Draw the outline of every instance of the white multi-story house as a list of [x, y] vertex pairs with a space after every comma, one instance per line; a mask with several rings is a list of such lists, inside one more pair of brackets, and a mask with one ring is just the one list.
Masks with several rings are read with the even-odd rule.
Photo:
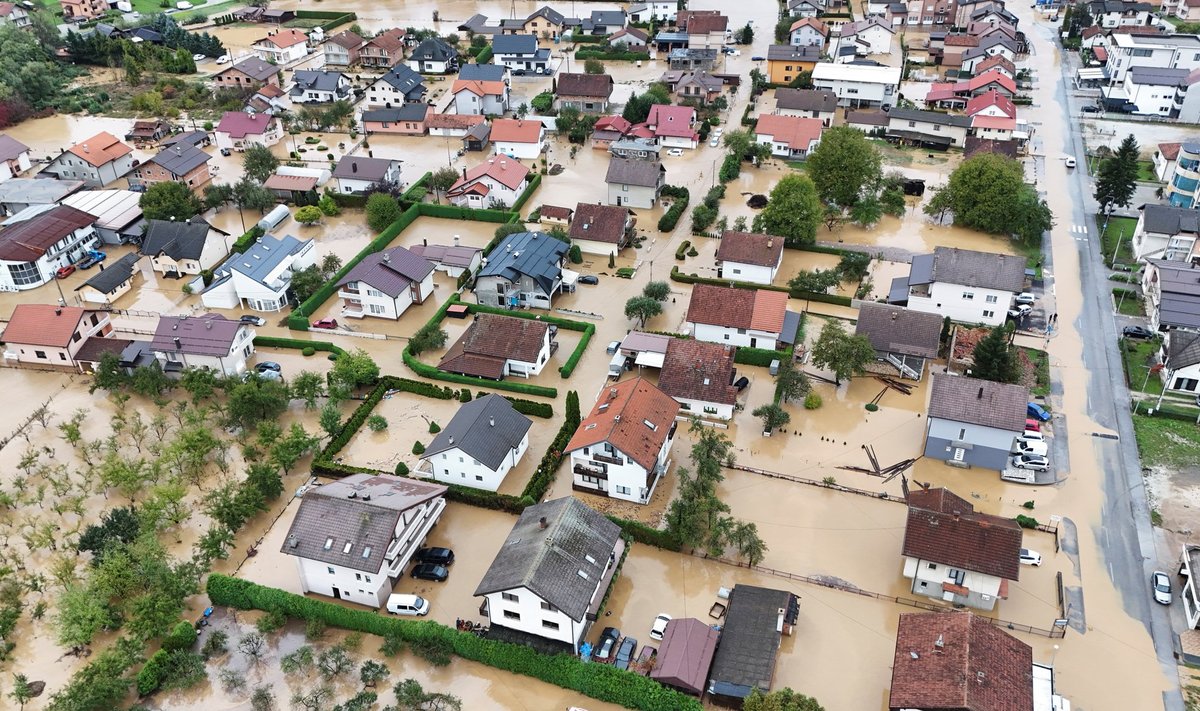
[[904, 557], [903, 576], [911, 581], [911, 592], [933, 599], [983, 610], [993, 610], [997, 599], [1007, 597], [1007, 581], [1017, 582], [1019, 578], [1022, 530], [1014, 519], [976, 512], [972, 504], [944, 488], [912, 491], [906, 496], [909, 508], [902, 553]]
[[89, 188], [102, 187], [128, 174], [133, 168], [132, 148], [108, 132], [102, 132], [70, 147], [52, 161], [40, 172], [54, 175], [61, 180], [81, 180]]
[[139, 254], [130, 251], [114, 261], [108, 262], [107, 266], [91, 275], [83, 284], [75, 287], [75, 291], [82, 302], [113, 307], [120, 297], [131, 290], [134, 277], [138, 272]]
[[699, 141], [699, 135], [693, 128], [697, 119], [696, 111], [693, 107], [656, 104], [652, 106], [646, 122], [646, 126], [661, 146], [668, 148], [680, 148], [695, 149]]
[[502, 65], [514, 72], [525, 72], [533, 74], [547, 74], [550, 61], [550, 48], [539, 48], [537, 36], [527, 34], [514, 34], [512, 35], [494, 35], [492, 43], [494, 57], [493, 62], [498, 65]]
[[981, 252], [939, 246], [932, 254], [913, 256], [909, 276], [894, 279], [891, 285], [888, 301], [919, 311], [935, 313], [961, 323], [995, 326], [1005, 323], [1014, 295], [1025, 289], [1025, 257]]
[[512, 375], [528, 378], [538, 375], [546, 365], [557, 345], [547, 324], [538, 320], [482, 313], [476, 315], [475, 319], [439, 362], [438, 368], [448, 372], [496, 380]]
[[455, 81], [451, 89], [456, 113], [460, 115], [485, 115], [501, 116], [509, 110], [510, 92], [508, 84], [502, 80], [467, 80], [460, 78]]
[[1174, 68], [1190, 70], [1200, 68], [1200, 36], [1191, 34], [1149, 35], [1122, 33], [1111, 33], [1107, 44], [1108, 60], [1105, 65], [1107, 86], [1121, 85], [1132, 67]]
[[953, 467], [979, 467], [1003, 472], [1009, 465], [1010, 453], [1025, 427], [1029, 390], [1024, 386], [945, 374], [934, 374], [932, 378], [931, 397], [926, 420], [927, 429], [924, 456], [944, 461]]
[[147, 220], [143, 240], [137, 253], [149, 258], [153, 270], [167, 276], [198, 275], [205, 270], [210, 270], [223, 260], [229, 252], [229, 233], [212, 226], [198, 216], [187, 221]]
[[888, 138], [906, 144], [963, 147], [972, 122], [971, 117], [941, 112], [896, 107], [887, 113], [889, 120], [886, 134]]
[[[1186, 93], [1186, 82], [1191, 71], [1187, 69], [1135, 66], [1125, 73], [1123, 82], [1102, 87], [1101, 93], [1106, 104], [1112, 109], [1123, 110], [1139, 114], [1147, 114], [1168, 117], [1176, 116], [1183, 102], [1182, 98]], [[1180, 86], [1185, 87], [1181, 93]], [[1177, 105], [1177, 98], [1181, 99]]]
[[36, 288], [55, 278], [57, 269], [76, 263], [90, 250], [99, 247], [100, 237], [94, 227], [95, 217], [88, 213], [63, 205], [34, 205], [23, 210], [7, 220], [5, 229], [0, 230], [0, 291], [19, 291]]
[[649, 0], [644, 2], [637, 2], [631, 5], [628, 10], [629, 21], [633, 23], [649, 23], [656, 20], [662, 23], [671, 23], [675, 21], [678, 10], [678, 0]]
[[838, 59], [844, 54], [851, 56], [864, 56], [889, 53], [895, 36], [895, 31], [889, 25], [876, 17], [845, 24], [838, 29], [836, 38], [831, 39], [831, 55]]
[[778, 291], [741, 289], [703, 284], [695, 284], [693, 289], [686, 317], [687, 324], [695, 339], [714, 343], [771, 350], [775, 349], [782, 333], [787, 305], [787, 293]]
[[1149, 259], [1173, 261], [1189, 261], [1196, 252], [1195, 245], [1200, 232], [1200, 213], [1193, 209], [1154, 204], [1146, 204], [1143, 208], [1132, 236], [1132, 245], [1135, 257], [1141, 262]]
[[447, 192], [447, 197], [452, 204], [474, 208], [491, 208], [499, 205], [512, 206], [529, 185], [529, 169], [516, 160], [501, 156], [493, 157], [469, 170], [465, 170], [463, 175]]
[[282, 123], [278, 118], [266, 113], [251, 114], [239, 111], [225, 112], [214, 132], [217, 148], [241, 151], [254, 144], [272, 146], [283, 137]]
[[365, 43], [364, 38], [354, 32], [347, 30], [331, 36], [326, 39], [322, 46], [326, 66], [339, 66], [348, 67], [358, 63], [360, 53]]
[[73, 368], [78, 367], [76, 356], [90, 337], [107, 337], [112, 331], [108, 313], [75, 307], [44, 304], [17, 304], [0, 337], [5, 362]]
[[374, 317], [396, 320], [412, 305], [423, 303], [434, 291], [433, 277], [434, 265], [401, 246], [397, 246], [366, 256], [338, 282], [338, 297], [344, 301], [342, 314], [353, 318]]
[[895, 104], [895, 98], [901, 75], [900, 67], [821, 62], [816, 64], [812, 71], [812, 79], [815, 88], [832, 91], [838, 98], [838, 106], [857, 108], [877, 106], [886, 108]]
[[675, 417], [680, 406], [671, 396], [641, 377], [623, 381], [604, 388], [589, 415], [583, 419], [564, 450], [570, 459], [574, 488], [640, 504], [649, 503], [656, 487], [670, 469], [670, 450], [676, 429]]
[[574, 289], [574, 283], [564, 283], [567, 276], [563, 268], [569, 245], [540, 232], [524, 232], [508, 235], [488, 254], [477, 276], [474, 291], [478, 304], [511, 308], [524, 307], [550, 309], [554, 296], [562, 291]]
[[407, 478], [366, 474], [354, 474], [333, 482], [309, 488], [304, 495], [280, 552], [296, 557], [302, 591], [379, 608], [383, 606], [414, 554], [422, 545], [445, 508], [445, 486]]
[[418, 475], [445, 483], [492, 491], [497, 490], [510, 470], [518, 464], [528, 449], [531, 421], [527, 417], [516, 411], [510, 402], [502, 396], [492, 393], [462, 405], [449, 422], [427, 447], [417, 470]]
[[566, 653], [578, 654], [580, 645], [597, 616], [625, 546], [619, 526], [573, 497], [566, 497], [533, 505], [525, 508], [474, 592], [475, 596], [485, 598], [486, 613], [493, 628], [501, 627], [512, 636], [526, 636], [540, 647], [553, 642]]
[[782, 262], [784, 242], [783, 238], [771, 235], [734, 231], [723, 231], [715, 256], [717, 263], [717, 278], [764, 284], [772, 284]]
[[199, 317], [181, 316], [160, 316], [150, 347], [165, 372], [176, 373], [188, 368], [200, 368], [212, 370], [224, 376], [238, 376], [246, 371], [246, 361], [255, 351], [253, 342], [256, 334], [248, 325], [224, 317], [218, 314], [207, 314]]
[[794, 116], [804, 118], [813, 118], [821, 120], [823, 126], [827, 127], [831, 125], [837, 109], [838, 100], [836, 95], [831, 92], [823, 90], [807, 90], [787, 88], [779, 88], [775, 90], [776, 106], [775, 113], [782, 116]]
[[738, 391], [735, 385], [734, 347], [695, 340], [695, 339], [668, 338], [666, 350], [659, 375], [658, 386], [662, 391], [673, 398], [688, 415], [704, 419], [731, 420], [734, 414]]
[[233, 308], [244, 307], [252, 310], [269, 312], [280, 311], [288, 305], [291, 274], [316, 263], [315, 245], [312, 240], [300, 240], [290, 235], [280, 238], [265, 234], [244, 253], [225, 262], [216, 273], [212, 283], [201, 292], [201, 302], [208, 308]]
[[365, 108], [393, 108], [402, 106], [407, 103], [417, 103], [423, 101], [427, 90], [422, 76], [405, 64], [397, 64], [386, 73], [370, 84], [367, 89], [364, 102]]
[[10, 179], [29, 169], [31, 165], [29, 154], [29, 148], [6, 134], [0, 134], [0, 182]]
[[792, 24], [789, 34], [789, 44], [793, 46], [811, 46], [824, 47], [830, 32], [825, 24], [814, 17], [803, 17]]
[[424, 40], [414, 48], [409, 58], [408, 65], [411, 69], [422, 74], [446, 74], [455, 72], [459, 65], [458, 51], [439, 38], [434, 37]]
[[1174, 329], [1182, 329], [1200, 331], [1200, 296], [1195, 288], [1200, 279], [1200, 264], [1194, 261], [1183, 262], [1149, 259], [1144, 262], [1142, 285], [1152, 330], [1168, 331]]
[[308, 53], [307, 37], [304, 32], [293, 28], [287, 28], [270, 31], [267, 36], [251, 44], [251, 52], [260, 59], [282, 66], [304, 58]]
[[349, 77], [340, 72], [313, 70], [296, 70], [292, 77], [294, 83], [289, 93], [291, 100], [294, 104], [318, 104], [329, 103], [350, 98], [351, 85]]
[[376, 185], [384, 185], [401, 186], [401, 168], [402, 164], [400, 160], [348, 155], [341, 158], [332, 172], [332, 177], [335, 181], [335, 189], [339, 192], [347, 194], [360, 194], [368, 192]]
[[1159, 23], [1153, 6], [1146, 2], [1140, 2], [1136, 0], [1095, 0], [1087, 4], [1088, 10], [1092, 17], [1094, 24], [1105, 30], [1109, 30], [1121, 27], [1148, 27]]
[[1200, 202], [1200, 142], [1184, 142], [1177, 147], [1169, 180], [1167, 182], [1165, 197], [1169, 204], [1176, 207], [1193, 208]]
[[648, 160], [618, 157], [614, 155], [610, 160], [606, 175], [605, 182], [608, 187], [608, 204], [617, 206], [647, 209], [654, 207], [665, 184], [665, 169], [657, 158]]
[[818, 147], [824, 125], [821, 119], [771, 114], [764, 114], [759, 117], [754, 130], [755, 143], [769, 146], [772, 155], [788, 158], [803, 158]]
[[545, 126], [541, 121], [534, 119], [513, 119], [497, 118], [491, 122], [490, 140], [494, 143], [496, 155], [502, 154], [519, 159], [535, 159], [543, 152], [545, 144]]

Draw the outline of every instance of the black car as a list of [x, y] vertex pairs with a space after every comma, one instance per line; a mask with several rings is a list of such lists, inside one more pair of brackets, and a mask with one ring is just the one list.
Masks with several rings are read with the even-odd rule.
[[239, 323], [247, 325], [261, 326], [265, 325], [266, 321], [263, 317], [252, 315], [244, 315], [239, 318]]
[[583, 275], [578, 278], [578, 284], [597, 285], [599, 280], [597, 276], [591, 275]]
[[429, 563], [420, 563], [411, 569], [410, 576], [415, 579], [427, 580], [431, 581], [442, 582], [446, 580], [448, 576], [448, 570], [445, 566]]
[[1128, 338], [1147, 339], [1151, 339], [1155, 338], [1155, 333], [1146, 327], [1140, 326], [1125, 326], [1122, 331], [1123, 335]]
[[1086, 105], [1081, 108], [1081, 112], [1088, 113], [1102, 113], [1103, 109], [1101, 107], [1094, 105]]
[[627, 669], [632, 661], [638, 644], [637, 640], [631, 637], [626, 637], [621, 643], [616, 653], [614, 666], [619, 669]]
[[421, 563], [429, 563], [444, 566], [450, 566], [454, 561], [455, 557], [454, 553], [451, 549], [443, 547], [426, 547], [418, 550], [413, 559]]
[[602, 632], [597, 642], [594, 655], [595, 660], [601, 662], [609, 661], [612, 657], [620, 637], [620, 632], [617, 628], [611, 627], [606, 627]]

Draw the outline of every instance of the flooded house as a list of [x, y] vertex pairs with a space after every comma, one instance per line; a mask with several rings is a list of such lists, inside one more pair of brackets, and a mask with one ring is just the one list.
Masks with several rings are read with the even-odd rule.
[[540, 232], [522, 232], [506, 236], [485, 258], [476, 279], [473, 291], [477, 302], [482, 305], [512, 308], [551, 308], [554, 296], [564, 290], [572, 290], [579, 274], [563, 268], [569, 245]]
[[819, 144], [824, 125], [820, 119], [768, 114], [763, 114], [759, 119], [754, 132], [755, 143], [769, 147], [771, 155], [787, 159], [801, 159], [807, 157]]
[[378, 133], [384, 133], [402, 135], [424, 135], [427, 130], [426, 120], [431, 111], [427, 104], [411, 103], [394, 108], [373, 109], [362, 112], [361, 117], [364, 132], [369, 134]]
[[481, 125], [486, 128], [486, 119], [483, 115], [455, 114], [439, 113], [431, 111], [425, 115], [425, 126], [430, 136], [439, 136], [464, 138], [471, 129]]
[[574, 108], [584, 113], [603, 113], [609, 110], [609, 103], [614, 85], [612, 77], [606, 74], [560, 73], [555, 83], [555, 107], [561, 109], [567, 107]]
[[132, 148], [107, 132], [101, 132], [68, 148], [46, 166], [40, 173], [68, 180], [81, 180], [89, 188], [102, 187], [128, 174], [133, 167]]
[[668, 342], [658, 381], [660, 389], [677, 401], [686, 414], [704, 419], [732, 420], [739, 390], [735, 385], [734, 347], [690, 339], [670, 338]]
[[7, 363], [68, 368], [79, 368], [76, 356], [91, 337], [106, 337], [113, 331], [107, 312], [74, 307], [45, 304], [17, 304], [0, 337], [3, 347], [3, 359]]
[[326, 66], [351, 67], [359, 62], [361, 50], [365, 43], [364, 38], [352, 31], [346, 30], [328, 37], [321, 46]]
[[779, 88], [775, 90], [776, 106], [775, 113], [779, 115], [819, 119], [825, 127], [831, 126], [837, 107], [837, 96], [829, 90]]
[[131, 186], [148, 187], [163, 182], [177, 182], [187, 186], [193, 192], [198, 193], [212, 181], [212, 175], [209, 163], [212, 159], [211, 155], [198, 147], [177, 144], [163, 149], [157, 154], [135, 168], [130, 175], [129, 182]]
[[215, 140], [218, 148], [239, 151], [244, 151], [252, 144], [271, 146], [278, 142], [283, 136], [282, 122], [278, 118], [266, 113], [249, 113], [238, 111], [224, 113], [214, 132]]
[[468, 170], [464, 169], [463, 174], [446, 192], [447, 199], [453, 204], [464, 207], [485, 209], [500, 206], [512, 206], [529, 185], [530, 170], [518, 161], [502, 156], [489, 158], [484, 162]]
[[410, 248], [411, 252], [432, 262], [436, 271], [441, 271], [453, 278], [457, 278], [465, 272], [473, 273], [480, 267], [482, 256], [482, 250], [475, 247], [460, 245], [456, 235], [454, 244], [450, 245], [440, 244], [428, 244], [416, 245]]
[[129, 133], [125, 135], [125, 140], [138, 144], [147, 143], [152, 144], [157, 143], [170, 134], [174, 128], [168, 122], [162, 119], [144, 120], [135, 121], [133, 126]]
[[688, 48], [695, 49], [715, 49], [719, 50], [726, 44], [729, 25], [729, 18], [722, 14], [693, 14], [681, 29], [685, 29], [688, 36]]
[[494, 56], [493, 63], [507, 67], [510, 71], [537, 74], [549, 74], [550, 49], [539, 47], [538, 37], [530, 34], [507, 34], [494, 36], [492, 43]]
[[36, 288], [56, 278], [57, 269], [75, 264], [89, 251], [99, 246], [100, 238], [94, 227], [95, 216], [68, 206], [54, 206], [34, 205], [9, 218], [0, 232], [0, 291], [22, 291]]
[[778, 291], [741, 289], [696, 283], [693, 288], [685, 321], [697, 340], [727, 345], [742, 346], [771, 350], [776, 348], [781, 339], [787, 306], [787, 293]]
[[1132, 236], [1133, 255], [1140, 261], [1157, 260], [1187, 262], [1194, 256], [1200, 257], [1200, 250], [1196, 250], [1196, 242], [1200, 234], [1200, 213], [1196, 209], [1155, 204], [1146, 204], [1142, 209]]
[[295, 557], [303, 593], [312, 593], [378, 608], [383, 606], [416, 551], [421, 547], [446, 506], [445, 486], [402, 477], [355, 474], [336, 481], [309, 488], [304, 494], [280, 552]]
[[895, 107], [888, 112], [889, 121], [885, 136], [890, 141], [903, 145], [910, 145], [941, 150], [945, 150], [950, 147], [963, 147], [972, 123], [971, 117], [941, 112]]
[[502, 396], [492, 393], [462, 405], [449, 422], [427, 447], [416, 470], [418, 476], [435, 479], [440, 482], [495, 492], [500, 487], [509, 471], [520, 462], [528, 448], [531, 422], [529, 418], [516, 411], [510, 402]]
[[1014, 296], [1024, 290], [1026, 259], [1022, 256], [1007, 255], [946, 247], [937, 247], [932, 254], [912, 256], [909, 276], [893, 279], [887, 302], [906, 306], [910, 309], [937, 314], [957, 322], [995, 326], [1004, 324]]
[[1009, 582], [1019, 581], [1022, 529], [1014, 519], [976, 512], [971, 503], [944, 488], [911, 491], [907, 496], [908, 513], [903, 546], [903, 576], [911, 581], [911, 592], [933, 599], [983, 610], [993, 610], [997, 600], [1007, 598]]
[[664, 685], [696, 696], [703, 695], [720, 632], [699, 619], [693, 618], [676, 618], [667, 623], [655, 662], [648, 676]]
[[137, 272], [138, 254], [133, 251], [110, 263], [97, 265], [101, 268], [81, 285], [74, 289], [84, 303], [97, 304], [112, 307], [118, 299], [132, 288], [133, 278]]
[[221, 88], [243, 89], [268, 84], [279, 86], [281, 82], [279, 76], [282, 71], [279, 66], [259, 57], [246, 57], [211, 77], [216, 87]]
[[541, 121], [534, 119], [510, 119], [498, 118], [491, 121], [490, 141], [495, 144], [495, 153], [519, 159], [537, 159], [545, 148], [545, 126]]
[[831, 91], [838, 96], [839, 106], [854, 108], [875, 107], [890, 107], [895, 105], [902, 71], [899, 67], [881, 66], [866, 64], [841, 64], [822, 62], [811, 69], [814, 88]]
[[351, 85], [349, 77], [340, 72], [313, 70], [297, 70], [292, 74], [293, 84], [289, 92], [289, 97], [294, 104], [325, 104], [350, 98], [351, 94]]
[[74, 193], [63, 198], [60, 203], [95, 216], [94, 228], [105, 244], [129, 244], [139, 242], [145, 229], [145, 222], [140, 204], [140, 194], [129, 190], [94, 190]]
[[82, 180], [67, 180], [48, 178], [14, 178], [0, 182], [0, 207], [5, 215], [13, 215], [33, 205], [55, 205], [65, 198], [85, 188]]
[[512, 375], [528, 378], [540, 374], [557, 346], [549, 325], [536, 320], [482, 313], [477, 315], [460, 338], [450, 347], [437, 366], [443, 371], [496, 380]]
[[396, 246], [364, 257], [337, 283], [338, 289], [337, 296], [343, 300], [342, 315], [353, 318], [375, 317], [396, 320], [412, 305], [424, 303], [434, 292], [433, 275], [435, 267], [432, 263], [401, 246]]
[[651, 107], [645, 125], [651, 134], [663, 147], [674, 148], [695, 149], [699, 143], [699, 134], [694, 129], [697, 118], [696, 109], [685, 106], [672, 106], [656, 104]]
[[474, 592], [475, 597], [484, 597], [483, 607], [490, 621], [489, 637], [530, 645], [542, 650], [579, 654], [581, 642], [595, 620], [625, 546], [619, 526], [573, 497], [564, 497], [525, 508]]
[[187, 368], [206, 368], [228, 377], [239, 376], [247, 370], [246, 360], [255, 352], [254, 345], [255, 331], [246, 324], [226, 318], [218, 314], [207, 314], [199, 317], [179, 316], [160, 316], [150, 347], [164, 372], [177, 377]]
[[197, 215], [186, 221], [147, 220], [144, 234], [138, 253], [144, 257], [148, 257], [152, 269], [166, 277], [178, 277], [184, 275], [198, 275], [203, 271], [212, 269], [228, 255], [230, 234], [211, 225]]
[[414, 48], [409, 57], [408, 67], [414, 71], [423, 74], [446, 74], [453, 73], [458, 69], [459, 61], [458, 51], [439, 38], [434, 37], [424, 40]]
[[594, 149], [609, 149], [612, 144], [622, 139], [632, 128], [632, 124], [621, 116], [614, 115], [600, 117], [593, 126], [592, 145]]
[[367, 108], [389, 108], [398, 107], [408, 103], [423, 102], [427, 89], [422, 76], [406, 65], [398, 64], [367, 87], [363, 106]]
[[[649, 209], [655, 205], [665, 184], [665, 169], [657, 157], [657, 150], [647, 150], [650, 155], [645, 158], [621, 157], [615, 154], [610, 160], [605, 179], [608, 190], [608, 203], [619, 207]], [[611, 148], [619, 150], [622, 142], [616, 142]]]
[[645, 30], [634, 27], [626, 27], [609, 35], [608, 40], [611, 45], [624, 44], [631, 51], [643, 51], [650, 42], [649, 34]]
[[765, 695], [770, 692], [782, 637], [793, 633], [799, 615], [799, 597], [788, 591], [738, 584], [731, 590], [726, 616], [711, 667], [707, 688], [710, 700], [723, 705], [740, 708], [745, 698], [756, 689]]
[[252, 246], [239, 256], [228, 260], [220, 267], [211, 283], [201, 292], [201, 302], [208, 308], [230, 309], [242, 307], [257, 311], [270, 312], [280, 311], [287, 306], [292, 273], [314, 264], [316, 260], [315, 245], [312, 240], [300, 240], [290, 234], [281, 238], [264, 234]]
[[339, 192], [347, 194], [366, 194], [377, 184], [386, 184], [394, 186], [402, 186], [401, 177], [401, 160], [348, 155], [341, 157], [331, 174], [335, 182], [335, 189]]
[[828, 63], [820, 63], [823, 53], [821, 47], [811, 46], [795, 46], [789, 44], [769, 45], [767, 53], [767, 73], [771, 83], [787, 86], [804, 72], [815, 72], [816, 66], [834, 66]]
[[569, 233], [573, 245], [578, 246], [583, 253], [605, 256], [618, 253], [631, 242], [634, 232], [635, 219], [627, 208], [589, 203], [578, 203], [574, 211], [574, 216], [570, 224]]
[[398, 28], [394, 28], [379, 33], [373, 38], [365, 43], [359, 51], [359, 59], [363, 67], [382, 69], [389, 69], [402, 61], [404, 53], [406, 30]]
[[256, 41], [251, 46], [251, 52], [260, 59], [278, 66], [283, 66], [304, 58], [308, 53], [307, 35], [302, 31], [292, 28], [285, 28], [270, 31], [267, 36]]
[[671, 464], [670, 452], [677, 426], [675, 419], [680, 407], [673, 398], [648, 381], [640, 377], [614, 384], [603, 389], [591, 411], [582, 421], [564, 450], [571, 463], [572, 487], [577, 490], [641, 504], [648, 503], [657, 485], [668, 472]]
[[718, 278], [728, 278], [732, 280], [762, 284], [772, 284], [778, 273], [783, 257], [784, 239], [777, 236], [728, 230], [723, 232], [715, 255]]
[[29, 147], [5, 134], [0, 134], [0, 182], [8, 181], [31, 167]]
[[943, 319], [936, 314], [915, 311], [892, 305], [864, 302], [860, 306], [854, 335], [866, 336], [875, 350], [877, 359], [893, 374], [914, 380], [922, 380], [927, 360], [935, 359], [939, 353]]
[[932, 376], [930, 402], [927, 414], [924, 456], [944, 461], [951, 466], [978, 467], [1002, 472], [1008, 465], [1015, 439], [1024, 432], [1029, 394], [1027, 387], [935, 372]]
[[678, 3], [673, 0], [648, 0], [644, 2], [634, 2], [628, 9], [630, 23], [650, 23], [655, 21], [668, 24], [675, 21], [678, 13]]
[[[451, 87], [451, 94], [454, 98], [453, 103], [457, 114], [466, 115], [503, 115], [509, 110], [510, 92], [508, 84], [502, 79], [465, 79], [460, 76]], [[503, 67], [497, 67], [500, 75], [503, 76]], [[467, 65], [471, 66], [493, 66], [491, 65]]]
[[814, 16], [797, 19], [789, 28], [789, 45], [794, 46], [813, 46], [824, 48], [830, 33], [828, 27]]

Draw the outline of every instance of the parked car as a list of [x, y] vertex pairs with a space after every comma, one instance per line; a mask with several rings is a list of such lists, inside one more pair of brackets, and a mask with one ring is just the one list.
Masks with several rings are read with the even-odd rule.
[[1161, 604], [1169, 605], [1172, 600], [1171, 582], [1167, 574], [1161, 571], [1156, 571], [1152, 574], [1151, 581], [1151, 585], [1155, 601]]
[[240, 317], [239, 322], [246, 325], [262, 326], [265, 325], [266, 321], [263, 317], [252, 315], [244, 315]]
[[1025, 430], [1027, 433], [1031, 431], [1041, 433], [1040, 425], [1039, 421], [1035, 419], [1027, 417], [1025, 424]]
[[636, 651], [638, 643], [636, 639], [631, 637], [626, 637], [621, 643], [616, 653], [614, 661], [614, 666], [619, 669], [628, 669]]
[[754, 62], [765, 61], [765, 57], [760, 55], [756, 55], [751, 58]]
[[672, 148], [667, 151], [667, 155], [673, 157], [681, 157], [685, 154], [682, 148]]
[[418, 595], [394, 593], [389, 596], [386, 605], [386, 609], [388, 613], [397, 615], [414, 616], [423, 616], [427, 614], [429, 610], [429, 605], [428, 601]]
[[226, 157], [231, 156], [232, 152], [230, 148], [221, 148], [220, 151], [221, 155]]
[[106, 259], [106, 253], [95, 250], [89, 250], [86, 255], [76, 266], [80, 269], [89, 269], [97, 264], [98, 264]]
[[76, 271], [76, 265], [67, 265], [59, 268], [56, 272], [55, 276], [60, 279], [65, 278], [70, 275]]
[[720, 136], [713, 136], [709, 142], [710, 147], [718, 147], [720, 143]]
[[1122, 335], [1128, 338], [1143, 339], [1152, 339], [1156, 337], [1155, 332], [1143, 326], [1127, 326], [1122, 329]]
[[1036, 296], [1031, 292], [1022, 292], [1015, 296], [1014, 303], [1018, 305], [1028, 305], [1032, 306], [1036, 301]]
[[599, 281], [598, 277], [594, 275], [583, 275], [578, 278], [577, 282], [580, 284], [591, 285], [597, 285]]
[[1095, 105], [1086, 105], [1081, 108], [1082, 113], [1100, 113], [1104, 110], [1100, 107]]
[[1026, 429], [1018, 439], [1018, 442], [1024, 441], [1027, 442], [1045, 442], [1045, 435], [1039, 431], [1035, 430]]
[[662, 640], [668, 623], [671, 621], [672, 617], [665, 613], [660, 613], [655, 617], [651, 630], [649, 634], [650, 638], [658, 641]]
[[448, 576], [448, 570], [445, 566], [429, 563], [419, 563], [413, 567], [410, 573], [410, 578], [440, 582], [444, 582]]
[[1072, 169], [1076, 167], [1076, 158], [1068, 156], [1065, 160], [1065, 164], [1068, 169]]
[[738, 378], [734, 383], [735, 388], [740, 392], [744, 390], [750, 383], [749, 379], [745, 376], [741, 376], [743, 377]]
[[614, 355], [620, 347], [621, 343], [620, 341], [612, 341], [607, 345], [606, 350], [607, 355]]
[[1036, 403], [1031, 402], [1027, 404], [1027, 417], [1036, 419], [1043, 422], [1051, 420], [1051, 416], [1049, 412], [1041, 406]]
[[595, 660], [601, 662], [607, 662], [611, 659], [621, 635], [620, 630], [613, 627], [606, 627], [601, 633], [596, 645], [594, 655]]
[[230, 62], [231, 60], [230, 56], [227, 54], [217, 58], [216, 63], [222, 65]]
[[1021, 564], [1037, 566], [1040, 566], [1042, 562], [1042, 557], [1040, 553], [1029, 549], [1021, 548], [1019, 554], [1019, 559]]
[[338, 321], [335, 319], [322, 319], [313, 323], [312, 326], [314, 328], [331, 330], [339, 327]]
[[206, 55], [197, 53], [199, 54], [194, 54], [192, 58], [193, 58], [194, 62], [201, 62], [208, 58]]
[[256, 364], [255, 366], [255, 370], [260, 373], [267, 371], [281, 372], [282, 368], [279, 363], [271, 361], [264, 361]]
[[418, 550], [414, 556], [414, 560], [423, 563], [430, 563], [445, 566], [449, 566], [454, 562], [455, 558], [453, 550], [443, 547], [426, 547]]
[[1038, 441], [1018, 440], [1018, 445], [1019, 453], [1042, 456], [1047, 456], [1048, 452], [1048, 447], [1045, 441]]
[[1012, 457], [1011, 464], [1014, 468], [1036, 471], [1049, 471], [1049, 461], [1045, 456], [1029, 454], [1021, 454]]

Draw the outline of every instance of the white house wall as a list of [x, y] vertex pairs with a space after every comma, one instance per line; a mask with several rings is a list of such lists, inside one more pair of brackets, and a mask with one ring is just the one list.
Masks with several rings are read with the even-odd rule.
[[505, 155], [520, 159], [535, 159], [541, 154], [542, 142], [532, 144], [528, 143], [500, 142], [494, 142], [496, 154], [501, 155]]
[[565, 613], [556, 609], [543, 609], [544, 600], [527, 588], [522, 587], [508, 591], [498, 592], [486, 595], [490, 623], [571, 645], [577, 651], [580, 638], [587, 626], [584, 620], [574, 621]]
[[388, 576], [380, 573], [366, 573], [318, 561], [301, 558], [296, 558], [301, 582], [301, 589], [306, 593], [314, 593], [328, 597], [338, 598], [377, 608], [383, 607], [392, 589], [391, 581]]
[[753, 347], [761, 349], [774, 349], [779, 334], [746, 329], [729, 328], [707, 324], [695, 323], [693, 336], [698, 340], [725, 345], [744, 346]]
[[763, 284], [771, 284], [777, 272], [777, 267], [754, 265], [729, 261], [724, 261], [721, 265], [721, 278]]
[[424, 460], [428, 462], [434, 479], [443, 483], [452, 484], [496, 492], [507, 474], [521, 459], [528, 448], [528, 432], [514, 451], [511, 448], [501, 463], [494, 471], [456, 447]]
[[1005, 323], [1013, 295], [1011, 292], [943, 283], [930, 284], [929, 297], [910, 294], [907, 308], [927, 313], [935, 313], [961, 323], [995, 326]]

